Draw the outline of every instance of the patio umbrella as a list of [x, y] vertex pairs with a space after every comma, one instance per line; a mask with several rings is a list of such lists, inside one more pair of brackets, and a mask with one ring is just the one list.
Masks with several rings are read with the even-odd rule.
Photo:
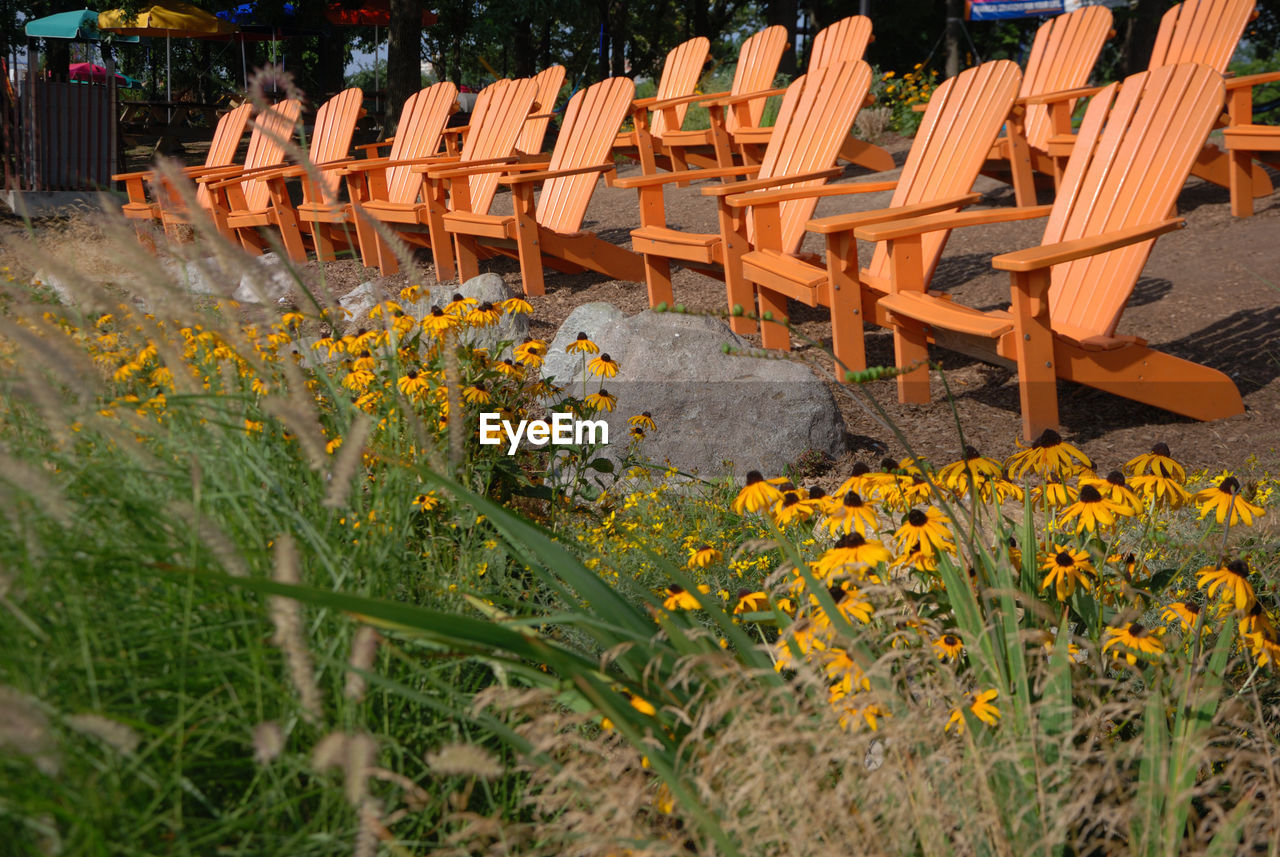
[[[245, 46], [246, 40], [263, 41], [270, 40], [272, 44], [272, 53], [273, 59], [275, 54], [275, 44], [277, 37], [287, 34], [302, 34], [302, 30], [258, 23], [258, 5], [256, 1], [215, 12], [217, 17], [235, 24], [238, 30], [237, 35], [241, 45], [242, 65], [242, 77], [247, 88], [247, 68]], [[293, 3], [285, 3], [282, 7], [283, 16], [291, 20], [295, 17], [296, 11]]]
[[[26, 36], [33, 38], [52, 38], [82, 41], [101, 41], [98, 24], [99, 13], [86, 9], [82, 10], [62, 12], [26, 22], [24, 29]], [[112, 41], [135, 43], [141, 40], [136, 36], [114, 36]]]
[[[378, 70], [379, 48], [378, 29], [390, 27], [390, 0], [367, 0], [363, 3], [358, 0], [332, 0], [327, 6], [325, 17], [331, 23], [338, 26], [371, 26], [375, 28], [374, 72], [375, 76], [375, 89], [378, 89]], [[437, 21], [437, 16], [434, 12], [423, 10], [421, 17], [422, 27], [433, 26]]]
[[229, 35], [235, 32], [235, 25], [222, 20], [203, 10], [179, 0], [165, 0], [143, 7], [137, 14], [132, 16], [122, 8], [103, 12], [99, 15], [98, 22], [99, 29], [128, 35], [158, 37], [162, 35], [166, 38], [166, 100], [171, 102], [171, 41], [172, 37], [187, 38], [197, 38]]
[[[83, 62], [70, 64], [68, 69], [69, 73], [69, 79], [75, 81], [84, 81], [98, 83], [105, 83], [108, 78], [108, 71], [104, 66]], [[140, 85], [140, 81], [115, 72], [114, 77], [120, 86], [126, 88], [133, 88]]]

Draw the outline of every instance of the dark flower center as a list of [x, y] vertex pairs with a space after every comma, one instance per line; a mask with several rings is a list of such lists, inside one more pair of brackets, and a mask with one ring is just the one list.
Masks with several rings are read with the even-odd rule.
[[798, 504], [800, 500], [799, 496], [796, 492], [790, 491], [784, 494], [782, 506], [785, 508]]
[[848, 594], [840, 585], [833, 585], [828, 588], [828, 593], [836, 604], [840, 604], [847, 596]]
[[417, 371], [412, 369], [407, 372], [406, 377], [411, 380], [417, 379], [418, 375]]
[[788, 480], [781, 484], [779, 490], [785, 492], [792, 491], [796, 491], [797, 487], [794, 482]]
[[1091, 485], [1086, 485], [1079, 491], [1079, 500], [1084, 503], [1099, 503], [1103, 499], [1099, 491]]
[[1055, 561], [1058, 566], [1065, 568], [1073, 567], [1075, 564], [1075, 560], [1069, 552], [1064, 550], [1058, 553], [1055, 558]]
[[599, 359], [603, 362], [607, 363], [612, 362], [609, 353], [602, 353]]
[[704, 544], [698, 549], [698, 553], [710, 552], [714, 550], [710, 545]]
[[1018, 546], [1016, 539], [1012, 536], [1009, 536], [1007, 540], [1008, 547], [1013, 548], [1017, 548]]
[[[1193, 615], [1199, 615], [1200, 611], [1200, 606], [1194, 603], [1188, 603], [1184, 605], [1187, 612]], [[1255, 607], [1257, 604], [1255, 601]]]
[[648, 411], [642, 411], [642, 416], [646, 418], [651, 418], [651, 413]]
[[1240, 485], [1237, 479], [1229, 476], [1224, 478], [1218, 485], [1218, 490], [1224, 493], [1232, 495], [1238, 494], [1240, 489]]
[[1248, 575], [1249, 571], [1248, 563], [1241, 559], [1236, 559], [1226, 565], [1226, 569], [1237, 576], [1244, 577]]
[[432, 317], [439, 317], [443, 316], [443, 310], [439, 307], [432, 307], [431, 312]]
[[762, 474], [758, 471], [753, 470], [748, 472], [746, 480], [746, 485], [752, 485], [764, 481]]
[[584, 341], [590, 339], [585, 332], [579, 332], [576, 338], [577, 341]]
[[610, 395], [606, 389], [601, 388], [597, 395], [601, 398], [610, 398]]
[[1144, 637], [1148, 632], [1146, 628], [1139, 623], [1136, 622], [1131, 624], [1129, 631], [1130, 635], [1136, 638]]
[[668, 593], [671, 595], [678, 595], [684, 593], [683, 587], [677, 584], [673, 584], [668, 587]]
[[452, 297], [452, 302], [458, 302], [463, 301], [466, 299], [459, 293], [455, 292]]
[[1248, 616], [1251, 618], [1255, 618], [1263, 613], [1262, 607], [1256, 599], [1252, 604], [1248, 612]]
[[865, 475], [870, 472], [870, 467], [866, 464], [862, 462], [856, 462], [851, 471], [851, 477], [859, 477]]
[[1033, 443], [1033, 448], [1042, 449], [1052, 447], [1062, 443], [1062, 438], [1057, 432], [1051, 429], [1045, 429], [1042, 433]]
[[1157, 442], [1151, 449], [1151, 454], [1169, 458], [1171, 455], [1170, 449], [1166, 443], [1162, 442]]
[[895, 472], [898, 468], [898, 463], [893, 459], [889, 457], [884, 457], [880, 463], [882, 470], [886, 472]]
[[966, 460], [976, 459], [981, 457], [981, 453], [974, 447], [970, 445], [965, 445], [963, 452], [963, 458]]
[[849, 491], [844, 495], [843, 502], [843, 506], [854, 508], [864, 506], [863, 501], [859, 494], [853, 491]]
[[948, 634], [943, 637], [943, 643], [949, 647], [954, 647], [960, 644], [960, 640], [952, 634]]
[[818, 500], [827, 496], [825, 492], [821, 487], [815, 486], [808, 489], [808, 495], [811, 500]]
[[917, 509], [912, 509], [907, 517], [908, 523], [912, 526], [917, 528], [925, 526], [928, 522], [928, 518], [925, 513]]
[[847, 549], [854, 549], [867, 544], [864, 538], [860, 533], [854, 532], [843, 536], [837, 541], [836, 548]]
[[1124, 487], [1126, 483], [1124, 476], [1119, 470], [1114, 470], [1107, 474], [1106, 481], [1110, 484], [1117, 487]]
[[751, 591], [748, 589], [743, 588], [743, 589], [738, 590], [736, 597], [740, 601], [751, 595]]

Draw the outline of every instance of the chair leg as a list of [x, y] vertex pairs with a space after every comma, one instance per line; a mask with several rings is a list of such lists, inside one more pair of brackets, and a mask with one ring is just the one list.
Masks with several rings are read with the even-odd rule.
[[866, 367], [864, 322], [862, 312], [861, 285], [858, 275], [858, 257], [856, 241], [851, 231], [828, 234], [827, 243], [827, 304], [831, 310], [832, 345], [835, 361], [835, 376], [842, 381], [845, 371], [863, 371]]
[[1008, 151], [1012, 182], [1015, 193], [1015, 202], [1018, 207], [1028, 207], [1036, 205], [1037, 199], [1034, 174], [1028, 145], [1020, 125], [1009, 124]]
[[1049, 269], [1040, 269], [1035, 271], [1013, 273], [1012, 308], [1024, 441], [1029, 443], [1046, 429], [1058, 429], [1059, 420], [1053, 335], [1048, 314], [1047, 301], [1049, 282]]
[[516, 224], [517, 255], [521, 270], [524, 293], [528, 295], [545, 295], [545, 285], [538, 223], [535, 218], [532, 188], [528, 185], [512, 186], [512, 193]]
[[645, 254], [644, 259], [645, 276], [650, 306], [656, 307], [663, 302], [671, 306], [674, 302], [674, 298], [670, 268], [670, 260], [665, 257]]
[[1232, 213], [1235, 217], [1250, 217], [1253, 213], [1253, 189], [1252, 174], [1253, 168], [1252, 159], [1249, 152], [1231, 149], [1228, 153], [1229, 159], [1229, 181], [1230, 201]]
[[787, 326], [788, 318], [787, 313], [788, 301], [786, 296], [761, 286], [757, 286], [756, 295], [759, 303], [760, 329], [763, 346], [767, 349], [785, 351], [789, 351], [791, 347], [790, 333]]
[[897, 375], [899, 402], [928, 404], [931, 400], [929, 370], [927, 365], [928, 353], [927, 337], [923, 327], [914, 322], [902, 321], [894, 323], [895, 362], [899, 369], [916, 364], [915, 368]]
[[[461, 234], [455, 236], [456, 266], [456, 277], [461, 282], [465, 282], [479, 275], [479, 256], [480, 252], [477, 240], [473, 237]], [[439, 264], [436, 268], [439, 272]], [[441, 278], [438, 273], [437, 279]]]

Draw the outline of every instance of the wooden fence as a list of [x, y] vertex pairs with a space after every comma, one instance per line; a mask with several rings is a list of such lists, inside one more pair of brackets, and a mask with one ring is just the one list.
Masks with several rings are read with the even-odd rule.
[[113, 78], [106, 84], [39, 79], [30, 75], [16, 88], [9, 87], [6, 73], [4, 90], [0, 92], [0, 140], [3, 144], [3, 189], [27, 191], [75, 191], [107, 189], [117, 164], [116, 87]]

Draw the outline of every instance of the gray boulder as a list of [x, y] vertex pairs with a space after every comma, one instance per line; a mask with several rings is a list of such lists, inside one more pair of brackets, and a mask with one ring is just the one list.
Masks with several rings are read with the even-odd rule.
[[349, 328], [367, 327], [369, 322], [368, 315], [375, 305], [391, 297], [393, 293], [383, 281], [385, 277], [361, 283], [337, 301], [347, 318]]
[[[443, 307], [451, 301], [456, 293], [483, 303], [488, 302], [496, 305], [519, 294], [506, 284], [500, 276], [494, 273], [484, 273], [457, 286], [439, 285], [432, 287], [428, 298], [416, 304], [413, 310], [405, 309], [421, 316], [430, 313], [432, 307]], [[520, 344], [529, 334], [529, 315], [504, 313], [496, 325], [487, 328], [469, 329], [463, 339], [474, 346], [487, 349], [496, 356], [498, 343], [506, 342]], [[503, 350], [502, 355], [509, 354], [510, 348]]]
[[[615, 412], [603, 416], [609, 426], [610, 445], [605, 455], [620, 460], [629, 441], [628, 417], [648, 411], [657, 427], [647, 435], [642, 450], [645, 459], [708, 475], [719, 475], [729, 466], [739, 475], [753, 469], [775, 473], [813, 449], [835, 457], [846, 451], [845, 426], [830, 390], [807, 366], [783, 359], [765, 359], [725, 353], [725, 346], [746, 349], [752, 347], [717, 318], [647, 311], [628, 317], [610, 305], [597, 303], [578, 307], [563, 324], [549, 348], [543, 372], [576, 395], [582, 395], [582, 356], [565, 353], [565, 347], [583, 332], [622, 367], [616, 378], [604, 380], [604, 387], [618, 399]], [[592, 394], [601, 387], [600, 379], [589, 377], [586, 390]]]
[[289, 266], [276, 253], [267, 253], [255, 259], [258, 269], [253, 275], [247, 274], [242, 276], [232, 298], [242, 303], [275, 303], [288, 294], [295, 282], [295, 277]]

